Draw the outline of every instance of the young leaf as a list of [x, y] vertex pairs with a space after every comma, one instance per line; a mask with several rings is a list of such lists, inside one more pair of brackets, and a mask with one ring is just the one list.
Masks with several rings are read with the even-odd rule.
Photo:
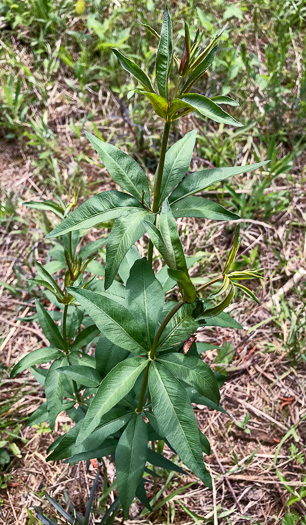
[[39, 322], [44, 334], [51, 343], [52, 347], [61, 349], [65, 351], [65, 343], [61, 335], [57, 326], [54, 322], [49, 314], [37, 300], [35, 303], [38, 316]]
[[85, 346], [93, 341], [93, 339], [99, 335], [100, 331], [95, 325], [90, 325], [81, 331], [76, 338], [71, 348], [71, 352], [80, 350], [83, 346]]
[[196, 131], [194, 130], [185, 135], [185, 136], [174, 144], [166, 153], [163, 174], [161, 186], [159, 203], [161, 204], [173, 189], [181, 180], [185, 175], [190, 165], [191, 160], [196, 138]]
[[99, 373], [104, 377], [119, 363], [125, 360], [130, 353], [122, 348], [121, 348], [110, 341], [106, 337], [102, 336], [97, 344], [95, 353], [96, 359], [96, 367]]
[[186, 391], [180, 382], [164, 367], [160, 363], [153, 362], [150, 368], [149, 375], [149, 387], [152, 400], [154, 414], [156, 415], [158, 425], [171, 445], [179, 455], [181, 459], [192, 472], [202, 480], [207, 486], [211, 487], [211, 478], [204, 465], [197, 423]]
[[123, 54], [116, 49], [112, 48], [113, 53], [117, 56], [121, 65], [125, 70], [131, 74], [150, 92], [154, 92], [153, 88], [149, 79], [145, 72], [131, 60], [123, 55]]
[[90, 228], [99, 223], [115, 219], [126, 215], [132, 211], [141, 209], [142, 207], [141, 203], [136, 199], [130, 195], [114, 190], [113, 190], [100, 193], [89, 199], [74, 210], [51, 232], [47, 236], [47, 238], [63, 235], [69, 232], [84, 229]]
[[233, 99], [227, 96], [214, 96], [216, 97], [211, 97], [211, 101], [212, 100], [219, 105], [226, 104], [232, 106], [239, 106], [239, 103], [237, 102]]
[[55, 421], [58, 415], [63, 409], [62, 404], [62, 400], [64, 392], [64, 386], [67, 381], [67, 379], [64, 375], [58, 374], [57, 369], [61, 367], [62, 365], [67, 363], [66, 359], [59, 359], [54, 361], [48, 371], [45, 382], [45, 393], [47, 400], [48, 414], [49, 424], [52, 431], [55, 425]]
[[177, 345], [181, 343], [191, 336], [197, 330], [198, 326], [195, 320], [191, 315], [194, 305], [190, 304], [185, 304], [178, 311], [171, 319], [163, 333], [160, 339], [159, 343], [158, 350], [166, 349]]
[[156, 114], [161, 117], [165, 119], [166, 119], [168, 110], [168, 103], [166, 99], [159, 95], [158, 94], [144, 91], [136, 90], [136, 92], [146, 96], [149, 100]]
[[64, 210], [57, 204], [52, 201], [52, 200], [45, 199], [42, 201], [31, 201], [25, 202], [22, 204], [31, 208], [40, 210], [45, 211], [51, 211], [58, 217], [62, 219], [64, 218]]
[[154, 338], [155, 331], [164, 303], [164, 293], [161, 284], [156, 278], [150, 262], [143, 258], [135, 262], [131, 270], [129, 278], [127, 282], [126, 288], [128, 296], [128, 308], [134, 313], [136, 318], [140, 320], [141, 325], [145, 326], [146, 347], [150, 348]]
[[114, 367], [108, 375], [103, 379], [83, 421], [82, 427], [77, 440], [77, 444], [85, 440], [100, 423], [101, 418], [105, 414], [119, 402], [133, 387], [137, 378], [147, 365], [147, 360], [138, 357], [134, 357], [125, 360]]
[[118, 272], [121, 262], [128, 251], [135, 242], [146, 233], [146, 224], [143, 219], [150, 220], [149, 212], [144, 209], [117, 220], [113, 227], [107, 243], [106, 254], [105, 281], [105, 289], [108, 289], [111, 285]]
[[225, 266], [223, 274], [224, 273], [225, 274], [229, 273], [234, 262], [240, 245], [241, 240], [240, 235], [240, 225], [238, 225], [235, 230], [234, 243]]
[[250, 297], [259, 304], [260, 304], [260, 302], [254, 293], [249, 289], [243, 285], [235, 282], [234, 285], [236, 287], [240, 288], [244, 293]]
[[128, 516], [129, 509], [144, 471], [146, 461], [148, 432], [146, 424], [140, 415], [136, 415], [128, 424], [120, 438], [115, 452], [116, 466], [116, 475], [119, 498], [123, 509], [124, 515]]
[[61, 299], [64, 297], [63, 293], [61, 289], [53, 278], [49, 273], [40, 263], [36, 261], [35, 266], [39, 276], [51, 286], [51, 292], [53, 288], [55, 294]]
[[68, 365], [70, 366], [65, 366], [57, 369], [57, 372], [69, 378], [86, 387], [94, 387], [98, 386], [101, 382], [101, 377], [99, 373], [93, 368], [88, 366], [76, 365]]
[[212, 63], [217, 50], [218, 45], [215, 45], [207, 55], [204, 59], [203, 62], [198, 65], [189, 77], [187, 81], [185, 83], [181, 90], [181, 93], [185, 93], [189, 91], [192, 87], [201, 77], [210, 66]]
[[[225, 310], [233, 300], [235, 294], [235, 290], [234, 286], [230, 283], [227, 294], [223, 300], [215, 306], [205, 309], [201, 317], [205, 320], [208, 318], [217, 316]], [[201, 318], [198, 322], [202, 322]]]
[[52, 361], [57, 358], [63, 356], [63, 354], [59, 349], [50, 347], [45, 347], [33, 351], [28, 354], [21, 359], [14, 367], [11, 372], [11, 378], [15, 377], [19, 373], [32, 366], [36, 364], [45, 363]]
[[171, 209], [174, 217], [176, 218], [181, 217], [198, 217], [205, 218], [213, 220], [236, 220], [240, 218], [238, 215], [227, 210], [222, 206], [216, 203], [204, 198], [195, 196], [189, 196], [175, 202], [171, 205]]
[[186, 104], [191, 106], [198, 112], [214, 121], [219, 123], [223, 123], [238, 127], [243, 125], [240, 123], [227, 113], [220, 108], [217, 104], [210, 99], [202, 95], [197, 94], [193, 93], [186, 93], [181, 98]]
[[171, 20], [168, 8], [166, 8], [164, 15], [162, 28], [160, 37], [159, 46], [157, 51], [156, 62], [156, 77], [159, 91], [160, 95], [166, 99], [168, 99], [168, 76], [172, 61], [173, 50], [172, 39], [172, 27]]
[[263, 162], [244, 166], [240, 166], [208, 169], [195, 172], [187, 176], [177, 187], [169, 197], [169, 201], [171, 204], [183, 198], [200, 192], [215, 183], [223, 180], [246, 172], [250, 172], [269, 163], [271, 161], [265, 161]]
[[162, 363], [176, 378], [190, 385], [198, 390], [199, 393], [219, 405], [220, 396], [217, 382], [213, 373], [209, 366], [201, 360], [199, 358], [178, 353], [171, 353], [158, 358], [158, 361]]
[[139, 200], [140, 202], [144, 201], [149, 207], [150, 203], [150, 193], [147, 178], [144, 172], [137, 162], [133, 158], [114, 146], [106, 142], [103, 142], [93, 135], [87, 132], [86, 131], [86, 136], [98, 153], [102, 161], [106, 167], [109, 173], [116, 183]]
[[110, 297], [107, 293], [102, 292], [98, 293], [87, 290], [68, 287], [67, 290], [82, 306], [98, 327], [109, 340], [121, 347], [131, 352], [138, 354], [148, 350], [144, 344], [144, 327], [140, 326], [137, 319], [130, 313], [128, 309], [118, 302], [114, 300], [115, 296]]
[[190, 57], [190, 45], [191, 47], [190, 38], [190, 33], [189, 26], [187, 22], [185, 22], [185, 47], [183, 55], [181, 61], [179, 69], [179, 75], [184, 76], [188, 68]]

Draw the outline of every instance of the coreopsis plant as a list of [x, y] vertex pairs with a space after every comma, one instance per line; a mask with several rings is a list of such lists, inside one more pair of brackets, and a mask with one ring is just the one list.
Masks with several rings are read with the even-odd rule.
[[[201, 358], [201, 347], [196, 342], [183, 348], [183, 344], [202, 326], [241, 327], [224, 309], [232, 302], [237, 287], [256, 300], [254, 295], [240, 280], [259, 277], [259, 273], [251, 270], [231, 271], [239, 245], [239, 231], [237, 227], [233, 247], [222, 273], [197, 289], [188, 274], [189, 260], [185, 255], [176, 224], [176, 218], [191, 217], [234, 221], [240, 217], [218, 204], [199, 196], [203, 189], [222, 180], [263, 166], [265, 162], [251, 165], [201, 170], [187, 175], [196, 138], [196, 131], [190, 131], [168, 149], [168, 138], [172, 122], [195, 110], [215, 122], [236, 126], [242, 125], [220, 106], [238, 106], [232, 98], [216, 95], [210, 99], [191, 90], [212, 63], [222, 31], [206, 46], [202, 46], [199, 32], [191, 42], [189, 27], [185, 23], [185, 46], [180, 59], [173, 51], [171, 18], [166, 8], [160, 33], [145, 25], [158, 41], [155, 70], [151, 78], [142, 69], [116, 49], [113, 50], [123, 68], [135, 77], [139, 84], [137, 91], [149, 100], [154, 111], [165, 122], [153, 193], [148, 182], [148, 176], [134, 159], [113, 145], [86, 132], [87, 137], [121, 191], [111, 190], [96, 194], [76, 208], [74, 200], [66, 211], [61, 200], [26, 204], [36, 208], [53, 211], [62, 220], [47, 237], [56, 240], [50, 254], [50, 261], [44, 266], [36, 262], [37, 277], [33, 282], [45, 288], [45, 295], [57, 308], [48, 312], [39, 301], [36, 316], [51, 346], [32, 351], [14, 367], [13, 376], [30, 366], [35, 376], [45, 387], [46, 403], [31, 416], [31, 424], [47, 420], [52, 430], [59, 412], [66, 411], [76, 425], [51, 445], [48, 460], [65, 460], [70, 463], [109, 456], [115, 461], [118, 496], [125, 517], [135, 496], [150, 509], [145, 487], [150, 465], [182, 472], [181, 468], [163, 456], [161, 443], [165, 443], [204, 484], [211, 488], [211, 478], [203, 460], [203, 453], [210, 454], [209, 442], [198, 428], [192, 403], [199, 403], [221, 411], [217, 376]], [[78, 250], [80, 232], [111, 220], [115, 221], [110, 234]], [[146, 256], [142, 258], [135, 244], [145, 234], [149, 239]], [[91, 257], [105, 245], [107, 250], [105, 268]], [[162, 260], [162, 268], [156, 273], [156, 259]], [[35, 365], [52, 362], [48, 370]], [[61, 269], [65, 272], [62, 282], [52, 275], [61, 275]], [[216, 282], [221, 282], [219, 290], [213, 291]], [[212, 294], [202, 297], [212, 285]]]

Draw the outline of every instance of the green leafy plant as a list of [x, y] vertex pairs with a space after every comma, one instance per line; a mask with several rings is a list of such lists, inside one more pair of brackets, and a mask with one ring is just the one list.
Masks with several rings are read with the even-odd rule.
[[[221, 411], [218, 377], [201, 358], [202, 346], [193, 345], [185, 355], [182, 345], [202, 326], [241, 327], [224, 309], [232, 302], [237, 288], [256, 300], [254, 294], [238, 281], [260, 277], [258, 270], [231, 270], [239, 247], [239, 228], [235, 232], [234, 244], [222, 273], [196, 289], [188, 271], [189, 263], [184, 253], [176, 222], [177, 218], [192, 217], [234, 221], [240, 217], [218, 204], [198, 195], [212, 184], [263, 166], [266, 162], [245, 166], [206, 169], [186, 175], [189, 168], [197, 132], [191, 131], [167, 149], [171, 123], [196, 110], [214, 122], [240, 127], [240, 123], [223, 109], [223, 105], [238, 106], [229, 96], [209, 97], [190, 91], [212, 63], [222, 31], [204, 48], [199, 32], [191, 42], [189, 26], [185, 24], [184, 49], [180, 60], [173, 51], [171, 18], [166, 8], [160, 33], [145, 25], [158, 41], [155, 70], [152, 79], [136, 64], [117, 49], [112, 49], [120, 63], [139, 83], [138, 92], [149, 100], [155, 113], [164, 120], [164, 129], [153, 191], [151, 191], [148, 176], [134, 159], [119, 149], [89, 133], [87, 137], [120, 190], [105, 191], [93, 196], [75, 209], [76, 195], [67, 207], [62, 201], [27, 202], [28, 206], [55, 214], [62, 221], [46, 237], [54, 242], [46, 266], [36, 262], [37, 277], [32, 280], [32, 288], [39, 287], [56, 309], [48, 311], [38, 299], [36, 316], [51, 346], [37, 349], [21, 359], [12, 370], [12, 377], [30, 367], [34, 375], [45, 388], [46, 401], [29, 419], [35, 425], [48, 420], [52, 431], [58, 414], [64, 409], [75, 424], [68, 432], [54, 441], [47, 460], [63, 460], [70, 463], [109, 456], [115, 461], [118, 496], [125, 517], [135, 496], [151, 511], [145, 487], [148, 465], [181, 473], [181, 468], [163, 456], [163, 445], [155, 449], [154, 442], [165, 443], [205, 485], [212, 487], [211, 477], [203, 461], [203, 453], [210, 454], [208, 439], [199, 431], [192, 404], [196, 402]], [[115, 220], [109, 236], [77, 248], [83, 231]], [[142, 257], [134, 244], [145, 235], [149, 238], [146, 257]], [[219, 281], [223, 283], [216, 292], [203, 299], [203, 291]], [[105, 246], [105, 267], [92, 257]], [[48, 370], [36, 365], [52, 362]]]

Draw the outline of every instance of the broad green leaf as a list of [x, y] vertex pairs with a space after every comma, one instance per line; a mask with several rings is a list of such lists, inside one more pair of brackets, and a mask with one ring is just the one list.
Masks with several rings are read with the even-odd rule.
[[82, 427], [78, 437], [77, 444], [85, 440], [100, 423], [101, 418], [123, 398], [133, 387], [137, 378], [147, 365], [147, 360], [137, 357], [129, 358], [115, 366], [102, 381], [83, 421]]
[[226, 104], [232, 106], [240, 106], [238, 105], [240, 104], [230, 97], [226, 96], [214, 96], [216, 97], [211, 97], [211, 101], [212, 100], [219, 105]]
[[[168, 111], [168, 119], [172, 121], [183, 116], [188, 113], [192, 112], [194, 108], [192, 108], [181, 100], [179, 99], [174, 99], [171, 103], [170, 107]], [[181, 110], [183, 111], [178, 115], [176, 115], [176, 113]]]
[[171, 353], [158, 358], [158, 361], [162, 363], [176, 378], [190, 385], [198, 390], [199, 393], [219, 405], [220, 396], [217, 382], [213, 373], [209, 366], [200, 359], [196, 357], [190, 356], [179, 353]]
[[63, 356], [63, 354], [59, 349], [50, 347], [45, 347], [33, 351], [28, 354], [21, 359], [14, 367], [11, 372], [11, 377], [15, 377], [19, 373], [32, 366], [36, 364], [45, 363], [52, 361], [57, 358]]
[[59, 300], [63, 298], [63, 293], [61, 289], [58, 285], [57, 283], [49, 273], [40, 263], [36, 261], [35, 266], [39, 276], [51, 286], [51, 289], [54, 289], [54, 293], [58, 296]]
[[114, 439], [106, 439], [103, 444], [94, 449], [87, 451], [83, 451], [74, 455], [65, 461], [65, 463], [72, 464], [77, 463], [81, 461], [88, 461], [93, 458], [98, 459], [107, 456], [112, 455], [115, 451], [117, 443]]
[[97, 370], [91, 367], [82, 365], [71, 365], [63, 367], [57, 369], [57, 372], [69, 378], [86, 387], [94, 387], [98, 386], [101, 382], [101, 377]]
[[153, 88], [149, 79], [145, 72], [137, 65], [131, 60], [123, 55], [122, 53], [115, 49], [112, 49], [113, 53], [117, 56], [121, 65], [125, 70], [131, 74], [150, 92], [154, 92]]
[[126, 283], [129, 277], [131, 269], [136, 260], [141, 259], [141, 257], [138, 250], [136, 246], [133, 245], [128, 251], [122, 261], [118, 270], [119, 275], [123, 282]]
[[65, 434], [54, 441], [48, 450], [48, 454], [52, 449], [53, 451], [47, 456], [47, 461], [57, 461], [63, 459], [65, 459], [73, 454], [75, 449], [75, 443], [82, 424], [82, 420], [80, 420]]
[[198, 325], [194, 318], [191, 315], [194, 305], [190, 304], [184, 304], [178, 311], [171, 319], [163, 333], [160, 339], [159, 343], [158, 350], [166, 349], [176, 345], [180, 344], [194, 334], [198, 327]]
[[131, 352], [138, 354], [148, 350], [144, 344], [144, 329], [126, 307], [114, 300], [115, 295], [111, 297], [106, 293], [100, 292], [98, 293], [87, 290], [68, 287], [67, 290], [81, 305], [92, 319], [97, 326], [109, 340], [121, 347]]
[[192, 472], [202, 480], [207, 486], [211, 487], [211, 478], [205, 467], [203, 460], [198, 428], [195, 416], [186, 391], [181, 383], [163, 366], [158, 363], [153, 362], [150, 368], [149, 375], [149, 387], [152, 400], [153, 410], [159, 426], [171, 445], [179, 455], [181, 459]]
[[169, 197], [169, 200], [171, 204], [183, 198], [200, 192], [215, 183], [242, 173], [250, 172], [265, 165], [271, 161], [264, 161], [264, 162], [243, 166], [216, 168], [195, 172], [187, 176], [177, 187]]
[[214, 102], [210, 99], [202, 95], [194, 93], [187, 93], [180, 98], [187, 104], [194, 108], [198, 112], [214, 121], [219, 123], [223, 123], [238, 127], [243, 125], [240, 123], [227, 113], [223, 110]]
[[177, 465], [160, 454], [156, 452], [150, 448], [148, 448], [147, 453], [147, 461], [151, 464], [157, 467], [159, 467], [163, 469], [170, 470], [178, 472], [185, 475], [185, 471], [178, 466]]
[[184, 297], [185, 302], [189, 303], [193, 303], [196, 299], [196, 290], [188, 274], [181, 270], [168, 269], [169, 277], [176, 280]]
[[80, 258], [81, 257], [83, 261], [91, 256], [97, 252], [107, 243], [108, 237], [104, 237], [94, 241], [90, 242], [85, 245], [77, 254], [78, 258]]
[[144, 91], [136, 90], [136, 92], [146, 96], [150, 102], [156, 114], [161, 117], [165, 119], [166, 119], [168, 110], [168, 103], [166, 99], [159, 95], [158, 94]]
[[90, 325], [81, 331], [76, 338], [71, 348], [71, 352], [80, 350], [83, 346], [85, 346], [90, 343], [93, 339], [99, 335], [100, 331], [95, 325]]
[[118, 363], [126, 359], [129, 354], [129, 352], [113, 343], [105, 337], [101, 336], [96, 346], [95, 354], [96, 360], [96, 367], [98, 371], [103, 377], [107, 375]]
[[145, 218], [148, 222], [150, 219], [148, 211], [144, 209], [122, 218], [116, 220], [108, 240], [106, 251], [105, 283], [105, 289], [108, 289], [111, 285], [118, 272], [121, 262], [128, 251], [135, 242], [146, 233], [146, 225], [144, 221]]
[[161, 204], [173, 189], [181, 180], [185, 175], [190, 165], [191, 160], [196, 138], [196, 131], [194, 130], [185, 135], [185, 136], [174, 144], [166, 153], [162, 179], [159, 204]]
[[[206, 319], [204, 319], [204, 325], [207, 326], [211, 326], [227, 328], [241, 329], [243, 328], [241, 324], [240, 324], [236, 321], [226, 312], [223, 312], [213, 317], [210, 317]], [[205, 313], [201, 317], [205, 317]]]
[[65, 358], [54, 361], [48, 371], [45, 381], [45, 393], [47, 400], [48, 414], [49, 424], [52, 431], [55, 425], [55, 421], [58, 415], [63, 409], [62, 400], [64, 392], [64, 387], [67, 380], [65, 376], [58, 373], [57, 369], [61, 367], [62, 365], [67, 364], [67, 360]]
[[182, 217], [198, 217], [205, 218], [213, 220], [236, 220], [240, 218], [238, 215], [227, 210], [222, 206], [217, 203], [201, 197], [193, 196], [189, 196], [184, 198], [183, 198], [178, 201], [174, 202], [171, 206], [172, 213], [175, 218]]
[[150, 193], [147, 178], [144, 172], [138, 163], [133, 158], [114, 146], [106, 142], [103, 142], [93, 135], [87, 132], [86, 131], [86, 136], [98, 153], [109, 173], [115, 182], [124, 189], [135, 197], [141, 202], [145, 202], [149, 207], [150, 203]]
[[200, 64], [196, 67], [187, 80], [181, 90], [181, 93], [185, 93], [191, 89], [191, 88], [201, 77], [210, 66], [212, 63], [217, 50], [218, 45], [215, 45]]
[[63, 219], [64, 215], [64, 210], [57, 204], [51, 200], [46, 199], [42, 201], [28, 201], [23, 203], [24, 205], [34, 209], [37, 209], [43, 211], [51, 211], [58, 217], [62, 219]]
[[165, 9], [162, 28], [160, 36], [159, 46], [157, 51], [156, 62], [156, 77], [159, 91], [160, 95], [166, 99], [168, 99], [168, 77], [172, 61], [173, 50], [172, 37], [172, 27], [171, 20], [168, 8]]
[[116, 468], [116, 477], [119, 497], [125, 516], [128, 516], [129, 509], [144, 471], [146, 461], [147, 449], [147, 443], [148, 433], [146, 424], [140, 415], [136, 415], [128, 424], [120, 438], [115, 452]]
[[65, 343], [61, 335], [57, 326], [54, 322], [49, 314], [37, 300], [35, 303], [38, 316], [39, 322], [44, 334], [50, 342], [53, 348], [57, 348], [65, 350]]
[[171, 257], [171, 264], [167, 263], [171, 268], [176, 269], [180, 269], [187, 272], [187, 267], [185, 258], [181, 242], [178, 234], [176, 222], [174, 219], [168, 200], [165, 200], [163, 204], [160, 216], [160, 229], [161, 235], [168, 252]]
[[156, 278], [151, 264], [147, 259], [143, 258], [135, 262], [131, 270], [129, 278], [127, 282], [126, 288], [128, 296], [128, 307], [130, 310], [145, 328], [146, 347], [150, 348], [154, 338], [155, 331], [164, 303], [164, 293], [161, 284]]
[[130, 195], [114, 190], [103, 192], [92, 197], [70, 213], [67, 218], [62, 221], [54, 230], [47, 235], [47, 238], [59, 236], [71, 231], [73, 231], [90, 228], [99, 223], [115, 219], [126, 215], [132, 211], [138, 210], [142, 208], [141, 203], [136, 199]]

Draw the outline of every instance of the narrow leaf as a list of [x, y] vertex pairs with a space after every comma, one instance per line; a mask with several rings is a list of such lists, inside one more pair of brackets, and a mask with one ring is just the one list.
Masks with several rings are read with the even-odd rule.
[[169, 254], [171, 254], [171, 258], [172, 264], [169, 264], [170, 267], [176, 269], [180, 269], [187, 272], [187, 267], [185, 258], [181, 242], [178, 234], [176, 222], [174, 219], [170, 206], [167, 200], [163, 203], [162, 210], [160, 216], [160, 230], [164, 243], [167, 248]]
[[66, 377], [62, 375], [57, 373], [57, 369], [61, 367], [64, 364], [66, 364], [66, 359], [59, 359], [54, 361], [48, 371], [45, 382], [45, 393], [47, 401], [49, 424], [52, 431], [55, 425], [55, 421], [58, 415], [63, 409], [62, 405], [62, 401], [64, 390], [64, 385], [67, 381]]
[[171, 20], [168, 8], [166, 8], [164, 15], [162, 28], [160, 38], [159, 45], [156, 58], [156, 76], [159, 92], [162, 97], [168, 99], [168, 77], [171, 64], [173, 51], [172, 44], [172, 27]]
[[99, 373], [93, 368], [88, 366], [76, 365], [68, 365], [70, 366], [65, 366], [57, 369], [57, 372], [64, 375], [69, 378], [86, 387], [94, 387], [98, 386], [101, 382], [101, 377]]
[[25, 356], [16, 364], [11, 372], [11, 377], [15, 377], [19, 373], [32, 366], [36, 364], [45, 363], [55, 360], [59, 357], [63, 356], [63, 354], [59, 349], [50, 347], [45, 347], [33, 351], [29, 353], [29, 354]]
[[249, 289], [243, 285], [239, 283], [235, 283], [234, 286], [240, 288], [244, 293], [250, 297], [259, 304], [260, 304], [260, 302], [254, 293]]
[[61, 335], [57, 326], [54, 322], [49, 314], [37, 300], [35, 303], [38, 316], [39, 322], [44, 334], [51, 343], [52, 347], [61, 349], [65, 351], [65, 343]]
[[240, 225], [238, 225], [235, 230], [234, 243], [225, 266], [224, 271], [225, 274], [229, 273], [234, 262], [240, 245], [241, 240], [240, 235]]
[[99, 335], [100, 331], [95, 325], [90, 325], [81, 331], [76, 338], [71, 348], [71, 352], [76, 351], [80, 350], [80, 349], [93, 341], [93, 339]]
[[104, 336], [101, 336], [96, 346], [95, 354], [96, 360], [96, 367], [98, 372], [104, 377], [120, 362], [126, 359], [129, 354], [129, 352], [113, 343]]
[[210, 66], [212, 63], [217, 50], [218, 45], [215, 45], [200, 64], [196, 67], [187, 80], [181, 90], [182, 93], [185, 93], [191, 89], [192, 87], [201, 77]]
[[137, 65], [133, 61], [126, 57], [119, 51], [116, 49], [112, 48], [113, 53], [117, 56], [121, 65], [125, 70], [131, 74], [149, 91], [154, 92], [153, 88], [149, 79], [145, 72]]
[[163, 333], [160, 339], [158, 349], [160, 350], [169, 348], [176, 345], [180, 344], [191, 336], [197, 330], [198, 326], [195, 320], [191, 315], [194, 305], [190, 304], [185, 304], [178, 311], [171, 319]]
[[216, 203], [204, 198], [195, 196], [189, 196], [184, 198], [183, 198], [178, 201], [174, 202], [171, 206], [172, 213], [175, 218], [182, 217], [198, 217], [205, 218], [213, 220], [236, 220], [240, 218], [238, 215], [227, 210], [222, 206]]
[[211, 101], [212, 100], [219, 105], [226, 104], [232, 106], [240, 106], [238, 105], [240, 104], [230, 97], [226, 96], [214, 96], [216, 97], [211, 97]]
[[194, 93], [187, 93], [180, 98], [187, 104], [188, 104], [200, 113], [214, 121], [219, 123], [223, 123], [238, 127], [243, 125], [240, 123], [227, 113], [220, 108], [217, 104], [210, 99], [202, 95]]

